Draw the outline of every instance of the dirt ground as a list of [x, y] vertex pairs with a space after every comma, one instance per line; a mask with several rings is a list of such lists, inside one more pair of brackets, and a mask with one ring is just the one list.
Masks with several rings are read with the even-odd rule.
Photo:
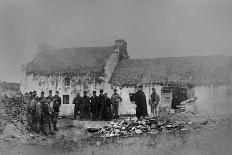
[[[83, 140], [84, 138], [92, 136], [91, 134], [84, 131], [84, 128], [98, 125], [100, 126], [108, 122], [86, 122], [72, 121], [68, 119], [61, 119], [59, 123], [60, 131], [56, 133], [56, 135], [48, 137], [39, 136], [33, 133], [29, 139], [9, 139], [0, 141], [0, 154], [5, 155], [13, 154], [30, 155], [70, 155], [83, 154], [98, 155], [107, 154], [116, 155], [131, 154], [136, 155], [145, 154], [149, 155], [152, 154], [164, 155], [168, 154], [181, 155], [192, 155], [199, 154], [197, 155], [226, 154], [232, 154], [231, 144], [232, 146], [232, 115], [226, 115], [224, 116], [211, 117], [218, 121], [214, 124], [208, 125], [199, 130], [193, 131], [186, 131], [166, 133], [152, 134], [148, 133], [133, 137], [127, 138], [122, 138], [118, 137], [112, 138], [106, 138], [102, 140], [90, 140], [92, 139]], [[200, 117], [195, 117], [195, 119], [200, 119]]]

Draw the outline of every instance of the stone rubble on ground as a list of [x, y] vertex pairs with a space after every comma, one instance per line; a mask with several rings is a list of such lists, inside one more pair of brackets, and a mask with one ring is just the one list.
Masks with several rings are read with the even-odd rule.
[[187, 118], [184, 114], [167, 114], [163, 115], [159, 115], [151, 117], [148, 117], [138, 121], [136, 117], [128, 117], [120, 119], [114, 122], [113, 121], [106, 125], [101, 128], [87, 128], [87, 131], [90, 132], [96, 133], [101, 137], [115, 137], [119, 136], [124, 137], [128, 137], [138, 135], [144, 133], [155, 134], [161, 132], [182, 131], [186, 131], [193, 130], [197, 128], [199, 128], [208, 124], [209, 122], [208, 120], [204, 120], [200, 122], [200, 126], [195, 127], [195, 121], [194, 123]]

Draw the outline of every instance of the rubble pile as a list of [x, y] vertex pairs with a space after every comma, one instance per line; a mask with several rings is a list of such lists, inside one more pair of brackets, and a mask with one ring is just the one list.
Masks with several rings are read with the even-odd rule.
[[[144, 133], [148, 133], [153, 134], [161, 132], [182, 131], [187, 131], [193, 129], [194, 124], [186, 117], [183, 115], [171, 114], [168, 114], [164, 115], [160, 115], [146, 118], [138, 121], [136, 117], [127, 117], [120, 120], [116, 122], [111, 122], [101, 128], [88, 128], [87, 131], [89, 132], [93, 132], [97, 133], [100, 137], [115, 137], [119, 136], [124, 137], [128, 137]], [[205, 122], [201, 125], [206, 125]]]
[[26, 122], [26, 104], [23, 102], [22, 97], [14, 96], [16, 97], [8, 98], [3, 98], [1, 99], [0, 108], [1, 108], [0, 113], [0, 123], [2, 127], [3, 127], [8, 124], [11, 123], [15, 125], [19, 128], [23, 128]]

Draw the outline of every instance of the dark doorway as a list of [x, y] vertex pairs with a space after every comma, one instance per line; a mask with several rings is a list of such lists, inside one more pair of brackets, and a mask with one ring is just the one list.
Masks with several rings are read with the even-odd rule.
[[172, 102], [172, 109], [178, 109], [178, 105], [180, 105], [180, 103], [188, 99], [187, 94], [187, 88], [185, 87], [180, 87], [176, 86], [178, 87], [172, 87], [172, 93], [173, 97]]

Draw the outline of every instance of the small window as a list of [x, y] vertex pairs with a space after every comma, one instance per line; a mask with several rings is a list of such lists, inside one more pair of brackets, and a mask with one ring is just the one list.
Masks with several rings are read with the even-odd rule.
[[64, 80], [64, 86], [70, 86], [70, 78], [66, 77]]
[[69, 104], [69, 95], [63, 95], [63, 104]]
[[130, 101], [135, 101], [135, 93], [129, 93], [130, 99]]

